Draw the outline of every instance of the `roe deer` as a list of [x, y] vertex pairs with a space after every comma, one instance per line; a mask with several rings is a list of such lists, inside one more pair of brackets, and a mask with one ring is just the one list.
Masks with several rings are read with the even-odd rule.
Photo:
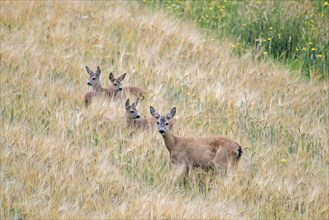
[[109, 76], [109, 81], [110, 79], [113, 88], [116, 88], [120, 90], [123, 90], [123, 93], [126, 94], [128, 93], [138, 98], [143, 98], [145, 97], [145, 93], [139, 88], [135, 86], [122, 86], [122, 85], [121, 81], [125, 78], [126, 74], [127, 73], [122, 74], [119, 78], [115, 79], [113, 73], [111, 72]]
[[227, 167], [230, 162], [237, 163], [242, 155], [242, 147], [237, 143], [229, 138], [223, 137], [181, 137], [173, 135], [170, 131], [167, 131], [168, 121], [174, 117], [176, 112], [176, 107], [172, 108], [166, 116], [161, 116], [156, 109], [150, 106], [150, 113], [157, 121], [159, 132], [162, 136], [169, 152], [171, 161], [176, 165], [180, 165], [186, 175], [191, 167], [199, 167], [205, 169], [213, 169], [219, 172], [226, 171]]
[[[137, 106], [139, 102], [140, 98], [137, 98], [137, 100], [131, 104], [130, 105], [130, 101], [128, 98], [125, 104], [126, 114], [126, 122], [128, 127], [145, 128], [155, 128], [157, 120], [155, 118], [151, 117], [146, 117], [145, 115], [142, 119], [141, 117], [138, 110], [137, 111]], [[168, 128], [171, 129], [173, 128], [173, 124], [177, 121], [174, 118], [169, 121], [169, 123]]]
[[87, 81], [87, 85], [90, 86], [92, 86], [93, 90], [94, 91], [86, 93], [85, 98], [85, 105], [88, 106], [89, 106], [93, 98], [97, 96], [103, 96], [108, 97], [106, 96], [112, 97], [116, 96], [116, 95], [119, 90], [114, 88], [110, 88], [108, 89], [102, 88], [102, 86], [100, 80], [101, 69], [97, 66], [97, 68], [96, 72], [94, 72], [87, 66], [86, 65], [86, 70], [89, 75], [89, 77]]

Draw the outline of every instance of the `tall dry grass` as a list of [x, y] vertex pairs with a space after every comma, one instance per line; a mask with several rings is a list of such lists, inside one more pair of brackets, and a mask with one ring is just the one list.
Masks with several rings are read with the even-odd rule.
[[[131, 2], [1, 2], [1, 97], [1, 170], [1, 218], [125, 218], [223, 218], [227, 219], [248, 218], [329, 218], [328, 188], [329, 142], [328, 138], [329, 110], [329, 82], [308, 82], [292, 77], [285, 68], [268, 63], [253, 63], [248, 54], [239, 59], [231, 55], [230, 42], [213, 42], [197, 30], [196, 25], [171, 20], [162, 13], [152, 13]], [[108, 73], [113, 70], [117, 73], [127, 72], [126, 84], [137, 85], [147, 91], [148, 97], [142, 101], [139, 107], [144, 115], [148, 115], [148, 108], [151, 104], [163, 113], [176, 105], [179, 123], [174, 127], [177, 135], [223, 135], [236, 139], [245, 149], [238, 167], [230, 169], [226, 176], [219, 176], [195, 168], [185, 180], [177, 177], [177, 167], [171, 164], [161, 136], [155, 131], [138, 131], [127, 129], [124, 122], [124, 99], [114, 102], [98, 99], [88, 108], [84, 108], [83, 97], [87, 91], [85, 65], [101, 67], [103, 86], [109, 86]]]

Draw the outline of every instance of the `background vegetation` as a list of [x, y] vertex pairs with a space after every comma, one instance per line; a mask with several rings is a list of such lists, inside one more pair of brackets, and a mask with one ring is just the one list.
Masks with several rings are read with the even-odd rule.
[[[235, 219], [240, 218], [329, 218], [328, 186], [329, 146], [328, 134], [329, 114], [329, 90], [328, 81], [304, 81], [282, 66], [262, 60], [255, 62], [252, 53], [246, 53], [237, 58], [228, 38], [218, 42], [200, 32], [196, 24], [173, 20], [161, 11], [153, 12], [140, 6], [137, 2], [89, 2], [78, 2], [1, 2], [0, 97], [1, 134], [0, 139], [0, 218], [36, 218], [95, 219], [106, 218], [117, 219], [186, 218], [190, 219], [211, 218]], [[244, 153], [238, 166], [223, 176], [197, 169], [193, 170], [184, 182], [177, 175], [177, 167], [170, 163], [169, 156], [162, 139], [157, 131], [137, 131], [126, 128], [124, 116], [124, 100], [112, 102], [98, 98], [89, 108], [84, 108], [83, 97], [89, 89], [86, 84], [87, 76], [85, 64], [94, 69], [99, 65], [102, 71], [101, 79], [105, 88], [109, 85], [108, 75], [111, 70], [116, 74], [127, 72], [126, 85], [137, 85], [147, 91], [148, 97], [139, 104], [142, 115], [149, 115], [148, 110], [150, 104], [163, 113], [176, 105], [178, 122], [174, 132], [179, 135], [193, 135], [197, 136], [222, 135], [233, 138], [244, 147]]]
[[234, 39], [233, 47], [236, 52], [241, 55], [251, 48], [253, 49], [254, 57], [264, 59], [270, 57], [277, 61], [285, 64], [293, 69], [297, 69], [302, 75], [309, 79], [322, 78], [328, 79], [329, 75], [329, 2], [321, 0], [309, 1], [261, 1], [263, 0], [251, 1], [247, 0], [243, 1], [212, 0], [200, 1], [170, 0], [166, 1], [143, 0], [145, 4], [157, 9], [162, 8], [178, 17], [191, 19], [197, 21], [200, 27], [205, 28], [217, 37], [221, 38], [230, 37]]

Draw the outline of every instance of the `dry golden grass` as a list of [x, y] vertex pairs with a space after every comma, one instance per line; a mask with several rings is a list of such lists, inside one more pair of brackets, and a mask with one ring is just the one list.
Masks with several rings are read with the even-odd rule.
[[[213, 42], [197, 30], [196, 26], [172, 20], [162, 13], [152, 13], [131, 2], [98, 2], [57, 2], [53, 3], [31, 2], [1, 2], [1, 97], [1, 170], [1, 218], [109, 218], [113, 219], [142, 218], [223, 218], [227, 219], [248, 218], [328, 218], [329, 114], [329, 82], [306, 82], [295, 77], [287, 70], [273, 64], [252, 62], [248, 54], [241, 58], [232, 56], [229, 42]], [[148, 92], [148, 97], [140, 103], [139, 108], [144, 115], [149, 115], [148, 109], [151, 104], [163, 113], [176, 105], [178, 120], [174, 133], [181, 135], [224, 135], [235, 139], [245, 148], [240, 163], [225, 176], [219, 176], [195, 168], [185, 180], [177, 178], [177, 167], [171, 164], [161, 136], [155, 131], [136, 131], [127, 129], [124, 122], [124, 99], [114, 102], [98, 99], [88, 108], [84, 108], [83, 97], [87, 91], [85, 65], [95, 69], [98, 64], [102, 71], [102, 82], [104, 87], [109, 86], [108, 75], [111, 70], [117, 73], [127, 72], [126, 85], [136, 85]]]

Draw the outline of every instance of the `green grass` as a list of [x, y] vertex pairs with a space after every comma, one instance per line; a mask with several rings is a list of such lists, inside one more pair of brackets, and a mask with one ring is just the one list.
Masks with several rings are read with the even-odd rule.
[[250, 0], [236, 1], [219, 0], [191, 1], [177, 0], [161, 1], [143, 0], [144, 3], [156, 9], [163, 8], [169, 13], [185, 19], [191, 19], [198, 22], [199, 26], [220, 39], [227, 37], [232, 38], [235, 43], [232, 45], [237, 53], [241, 55], [251, 48], [256, 58], [265, 59], [271, 58], [284, 64], [295, 70], [299, 71], [302, 76], [308, 79], [329, 79], [329, 6], [328, 1], [319, 0], [302, 2], [298, 1], [248, 1]]

